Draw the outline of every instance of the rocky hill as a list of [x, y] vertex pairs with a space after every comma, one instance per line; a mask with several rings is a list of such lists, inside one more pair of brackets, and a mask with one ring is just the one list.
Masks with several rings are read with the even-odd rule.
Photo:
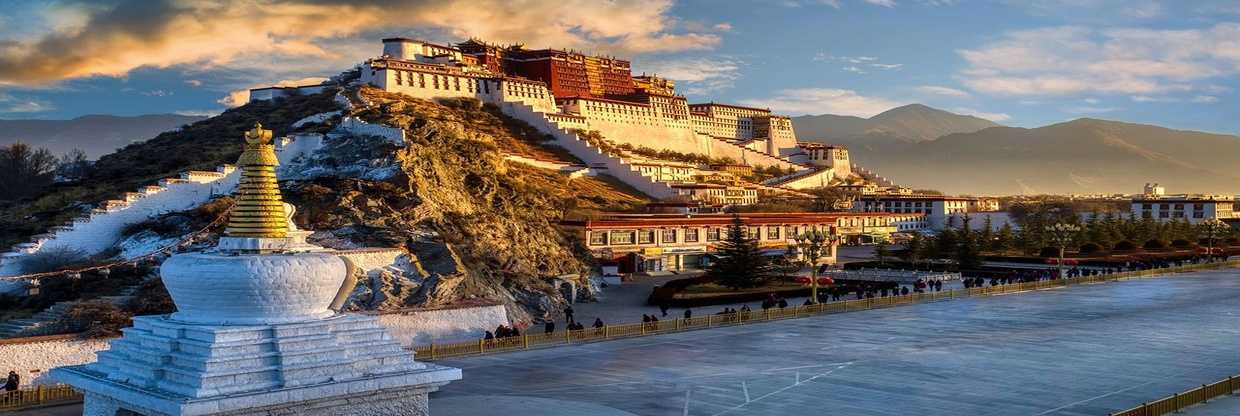
[[[295, 131], [328, 131], [346, 115], [406, 130], [403, 144], [382, 137], [333, 134], [318, 151], [285, 167], [281, 185], [286, 199], [300, 207], [294, 219], [301, 228], [315, 231], [310, 240], [333, 248], [388, 247], [404, 248], [412, 254], [405, 265], [365, 277], [351, 307], [358, 309], [387, 309], [494, 300], [506, 304], [513, 320], [529, 320], [563, 307], [563, 298], [549, 283], [552, 277], [589, 270], [589, 257], [576, 239], [562, 232], [557, 223], [567, 215], [585, 215], [598, 210], [631, 210], [648, 200], [607, 176], [570, 178], [557, 171], [541, 169], [506, 161], [507, 153], [543, 159], [571, 159], [563, 150], [546, 144], [546, 137], [524, 123], [503, 116], [498, 109], [470, 99], [431, 102], [364, 88], [347, 92], [355, 107], [320, 124], [312, 123]], [[233, 161], [239, 153], [242, 130], [256, 121], [275, 128], [277, 135], [293, 133], [292, 123], [307, 116], [340, 110], [331, 93], [291, 98], [273, 103], [252, 103], [146, 142], [134, 144], [101, 159], [99, 169], [83, 183], [50, 191], [37, 200], [46, 207], [52, 199], [70, 206], [84, 206], [174, 171], [203, 168]], [[162, 236], [192, 230], [183, 217], [194, 213], [175, 213], [125, 229], [128, 236], [157, 231]], [[25, 210], [7, 206], [5, 218], [19, 218]], [[171, 304], [144, 298], [144, 304]]]
[[84, 150], [88, 158], [93, 159], [112, 152], [128, 144], [149, 139], [161, 133], [179, 128], [184, 125], [200, 121], [207, 117], [170, 114], [153, 114], [136, 116], [88, 115], [68, 120], [0, 120], [0, 145], [21, 141], [39, 147], [43, 147], [58, 155], [74, 149]]

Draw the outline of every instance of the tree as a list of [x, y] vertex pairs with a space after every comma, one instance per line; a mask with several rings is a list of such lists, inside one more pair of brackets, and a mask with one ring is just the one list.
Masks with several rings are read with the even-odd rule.
[[996, 234], [995, 238], [991, 246], [990, 250], [1000, 253], [1004, 253], [1012, 249], [1013, 247], [1015, 236], [1010, 223], [1005, 223]]
[[815, 212], [829, 212], [838, 211], [846, 205], [850, 205], [855, 198], [854, 193], [837, 187], [823, 187], [809, 191], [813, 196], [811, 210]]
[[992, 220], [990, 215], [986, 215], [984, 219], [983, 226], [978, 235], [978, 250], [988, 250], [992, 247], [995, 238]]
[[934, 249], [932, 257], [941, 259], [950, 258], [954, 256], [956, 248], [959, 242], [956, 231], [952, 228], [946, 228], [938, 233], [935, 239]]
[[719, 259], [709, 267], [706, 274], [719, 284], [734, 289], [749, 288], [759, 286], [769, 277], [770, 269], [769, 263], [765, 257], [761, 255], [757, 240], [747, 237], [745, 225], [738, 215], [733, 215], [733, 219], [727, 230], [727, 238], [721, 242], [717, 251]]
[[0, 147], [0, 198], [13, 200], [34, 195], [52, 183], [54, 171], [57, 165], [57, 160], [48, 150], [41, 148], [35, 149], [24, 143], [18, 142], [7, 146]]
[[922, 234], [918, 232], [914, 232], [906, 244], [906, 249], [903, 253], [903, 259], [912, 263], [915, 267], [926, 247], [926, 241]]
[[881, 265], [885, 263], [885, 259], [890, 255], [888, 244], [885, 238], [880, 238], [876, 240], [875, 247], [875, 256], [879, 264]]
[[1056, 224], [1047, 226], [1045, 229], [1048, 235], [1049, 241], [1054, 244], [1058, 249], [1058, 259], [1059, 277], [1064, 277], [1063, 270], [1063, 261], [1066, 248], [1076, 240], [1081, 229], [1078, 225], [1063, 223]]
[[1214, 248], [1218, 239], [1226, 236], [1232, 233], [1232, 228], [1227, 224], [1217, 219], [1209, 219], [1198, 224], [1198, 232], [1201, 237], [1207, 241], [1208, 247], [1207, 258], [1212, 262], [1214, 255]]
[[780, 274], [780, 276], [786, 279], [797, 272], [802, 268], [802, 262], [799, 258], [798, 249], [796, 245], [789, 245], [784, 254], [772, 262], [772, 269]]
[[92, 161], [88, 160], [85, 152], [80, 149], [74, 149], [69, 152], [62, 155], [59, 161], [59, 165], [56, 171], [57, 175], [69, 181], [76, 181], [85, 178], [90, 172], [92, 165]]

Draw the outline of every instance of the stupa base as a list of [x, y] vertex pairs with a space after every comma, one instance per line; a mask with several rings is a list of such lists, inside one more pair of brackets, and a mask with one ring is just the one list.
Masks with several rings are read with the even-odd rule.
[[85, 393], [84, 415], [141, 415], [145, 416], [232, 415], [428, 415], [427, 394], [461, 377], [461, 370], [414, 361], [411, 352], [403, 350], [372, 315], [341, 315], [305, 322], [262, 325], [211, 325], [180, 322], [165, 315], [136, 317], [132, 328], [125, 328], [125, 336], [112, 342], [110, 350], [101, 352], [97, 363], [53, 369], [53, 377]]
[[[459, 378], [460, 370], [428, 364], [426, 368], [408, 374], [401, 380], [393, 380], [387, 377], [278, 390], [242, 395], [200, 399], [184, 399], [162, 396], [100, 379], [88, 380], [89, 375], [81, 373], [74, 381], [74, 386], [86, 391], [83, 412], [83, 416], [116, 416], [121, 415], [164, 416], [187, 415], [236, 416], [274, 416], [295, 415], [318, 416], [430, 416], [428, 394], [437, 390], [441, 386]], [[404, 386], [382, 387], [400, 384]]]

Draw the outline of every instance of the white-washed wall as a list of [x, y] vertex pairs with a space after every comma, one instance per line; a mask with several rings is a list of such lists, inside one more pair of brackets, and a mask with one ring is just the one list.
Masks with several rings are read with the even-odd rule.
[[540, 131], [551, 135], [556, 139], [556, 143], [587, 164], [590, 168], [603, 168], [607, 169], [606, 173], [650, 196], [657, 199], [668, 199], [677, 197], [678, 193], [672, 188], [643, 175], [619, 157], [609, 155], [576, 135], [565, 130], [546, 120], [542, 113], [536, 111], [527, 105], [519, 103], [505, 103], [500, 107], [504, 113], [512, 117], [526, 122]]
[[30, 338], [31, 342], [21, 339], [17, 339], [0, 344], [0, 372], [16, 371], [19, 375], [23, 386], [46, 384], [55, 384], [56, 382], [48, 377], [49, 370], [56, 367], [83, 364], [95, 361], [97, 352], [107, 349], [110, 339], [82, 339], [60, 336]]
[[351, 250], [339, 252], [341, 256], [349, 258], [353, 262], [355, 266], [367, 272], [389, 266], [395, 265], [400, 257], [408, 254], [405, 250], [393, 248], [388, 249], [367, 249]]
[[406, 136], [404, 129], [385, 126], [380, 124], [374, 124], [366, 122], [354, 117], [345, 117], [337, 127], [336, 130], [354, 135], [363, 136], [375, 136], [382, 137], [398, 145], [404, 145]]
[[378, 315], [380, 323], [387, 328], [394, 338], [407, 347], [418, 345], [427, 345], [431, 343], [448, 343], [482, 339], [486, 330], [493, 330], [500, 325], [510, 325], [505, 307], [500, 305], [447, 309], [421, 310], [406, 311], [398, 313], [387, 313]]
[[[60, 226], [29, 243], [18, 245], [24, 247], [19, 255], [8, 255], [0, 258], [0, 276], [10, 276], [22, 274], [20, 265], [22, 256], [57, 247], [68, 247], [93, 255], [111, 247], [120, 241], [124, 227], [167, 213], [191, 209], [198, 206], [214, 197], [232, 192], [239, 180], [239, 171], [231, 166], [222, 166], [215, 172], [190, 171], [182, 173], [180, 177], [161, 180], [157, 185], [144, 187], [122, 200], [105, 201], [102, 208], [92, 210], [89, 214], [74, 220], [72, 225]], [[322, 135], [298, 135], [291, 139], [281, 138], [276, 141], [277, 154], [282, 165], [287, 165], [297, 158], [322, 147]]]

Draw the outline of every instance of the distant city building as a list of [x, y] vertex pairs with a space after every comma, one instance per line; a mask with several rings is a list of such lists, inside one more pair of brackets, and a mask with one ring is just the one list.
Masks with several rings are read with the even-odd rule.
[[1132, 200], [1131, 210], [1139, 218], [1151, 218], [1162, 222], [1171, 221], [1187, 221], [1195, 224], [1209, 219], [1226, 220], [1236, 218], [1234, 207], [1236, 200], [1232, 197], [1208, 195], [1182, 195], [1168, 196], [1164, 195], [1159, 197], [1147, 196], [1137, 197]]
[[[620, 264], [620, 271], [626, 273], [646, 273], [700, 269], [710, 262], [708, 257], [727, 236], [727, 227], [732, 223], [732, 216], [726, 214], [678, 215], [633, 214], [609, 214], [596, 219], [563, 221], [561, 225], [581, 238], [593, 255], [600, 260]], [[854, 213], [748, 213], [739, 215], [746, 226], [747, 237], [758, 239], [759, 246], [772, 255], [781, 255], [797, 236], [814, 229], [841, 236], [845, 241], [862, 237], [886, 237], [895, 232], [919, 230], [927, 226], [924, 214]], [[825, 260], [830, 264], [836, 260], [834, 246]]]
[[942, 196], [892, 195], [864, 195], [853, 202], [853, 212], [879, 212], [909, 214], [924, 214], [930, 228], [937, 230], [943, 229], [952, 224], [959, 226], [962, 216], [978, 206], [975, 198]]
[[1143, 190], [1143, 195], [1147, 197], [1160, 197], [1166, 195], [1166, 189], [1162, 186], [1157, 183], [1146, 183]]

